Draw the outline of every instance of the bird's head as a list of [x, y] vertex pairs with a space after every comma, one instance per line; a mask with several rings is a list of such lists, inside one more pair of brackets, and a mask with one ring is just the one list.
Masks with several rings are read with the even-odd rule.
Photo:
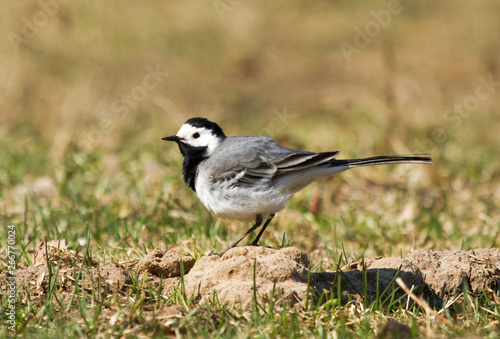
[[192, 152], [203, 153], [204, 156], [210, 156], [226, 137], [219, 125], [204, 118], [191, 118], [183, 124], [177, 134], [172, 136], [161, 138], [164, 140], [169, 141], [173, 141], [177, 143], [181, 152], [185, 156]]

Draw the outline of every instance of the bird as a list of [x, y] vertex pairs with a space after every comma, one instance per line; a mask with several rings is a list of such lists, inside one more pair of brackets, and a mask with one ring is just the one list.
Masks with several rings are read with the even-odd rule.
[[202, 117], [194, 117], [186, 121], [175, 135], [161, 138], [163, 140], [176, 142], [183, 157], [182, 170], [184, 181], [196, 194], [206, 208], [220, 218], [248, 222], [255, 221], [254, 225], [228, 247], [226, 251], [236, 246], [247, 236], [260, 227], [260, 231], [250, 245], [257, 246], [262, 235], [276, 213], [282, 210], [290, 200], [294, 194], [318, 179], [331, 176], [356, 167], [389, 164], [413, 163], [420, 164], [432, 164], [432, 159], [425, 155], [401, 156], [378, 156], [355, 159], [336, 159], [340, 151], [326, 152], [312, 152], [296, 150], [279, 145], [271, 137], [256, 135], [234, 136], [227, 137], [218, 124]]

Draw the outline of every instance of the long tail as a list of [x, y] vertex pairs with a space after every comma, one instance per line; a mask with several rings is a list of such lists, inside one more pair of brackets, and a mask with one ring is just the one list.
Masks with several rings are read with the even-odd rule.
[[415, 163], [426, 164], [431, 164], [433, 163], [431, 158], [427, 156], [377, 156], [373, 157], [358, 159], [333, 159], [329, 162], [332, 167], [343, 166], [354, 167], [367, 166], [387, 164]]

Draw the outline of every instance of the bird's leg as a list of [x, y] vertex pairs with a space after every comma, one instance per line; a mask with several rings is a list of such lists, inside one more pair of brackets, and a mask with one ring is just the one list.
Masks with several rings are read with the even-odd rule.
[[[260, 227], [263, 221], [263, 219], [262, 215], [257, 215], [256, 218], [255, 225], [253, 225], [250, 229], [246, 231], [244, 235], [230, 245], [227, 250], [222, 253], [224, 253], [228, 250], [236, 246], [248, 235], [253, 232], [256, 228]], [[266, 227], [267, 225], [267, 220], [266, 222]]]
[[257, 246], [260, 238], [264, 232], [266, 228], [273, 218], [274, 216], [274, 214], [270, 214], [268, 218], [263, 226], [255, 239], [251, 244], [253, 246]]

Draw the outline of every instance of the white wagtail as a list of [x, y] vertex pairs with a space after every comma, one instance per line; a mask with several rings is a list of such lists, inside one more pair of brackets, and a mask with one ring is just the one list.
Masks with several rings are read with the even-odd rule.
[[235, 247], [249, 234], [265, 222], [259, 233], [251, 245], [257, 245], [260, 238], [275, 214], [285, 207], [292, 195], [318, 179], [342, 172], [353, 167], [401, 163], [413, 163], [432, 164], [432, 158], [425, 156], [379, 156], [360, 159], [335, 159], [339, 151], [318, 153], [294, 150], [279, 145], [267, 136], [243, 136], [227, 137], [219, 125], [204, 118], [190, 118], [180, 129], [176, 135], [162, 138], [168, 141], [175, 141], [184, 157], [182, 169], [184, 180], [206, 207], [220, 218], [244, 221], [256, 221], [254, 225], [237, 240], [230, 245], [228, 249]]

